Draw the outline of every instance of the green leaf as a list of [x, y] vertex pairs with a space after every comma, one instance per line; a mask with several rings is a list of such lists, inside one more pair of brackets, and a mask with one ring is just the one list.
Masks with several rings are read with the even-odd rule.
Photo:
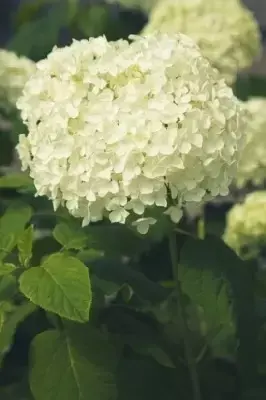
[[158, 303], [162, 302], [166, 299], [169, 294], [169, 291], [156, 282], [150, 280], [142, 273], [133, 268], [129, 265], [124, 264], [115, 260], [104, 258], [92, 261], [90, 264], [90, 268], [92, 273], [96, 275], [98, 279], [109, 282], [113, 282], [121, 287], [123, 284], [127, 283], [138, 296], [142, 299], [149, 302], [154, 303]]
[[32, 180], [27, 173], [12, 173], [7, 175], [0, 177], [0, 188], [19, 188], [32, 186]]
[[53, 2], [55, 0], [36, 0], [33, 2], [23, 2], [19, 5], [15, 18], [15, 22], [17, 26], [24, 24], [35, 18], [37, 13], [38, 13], [43, 6]]
[[[15, 307], [14, 311], [8, 314], [4, 317], [3, 322], [0, 329], [0, 354], [8, 351], [11, 346], [13, 341], [13, 337], [16, 331], [18, 325], [28, 317], [31, 313], [35, 311], [36, 306], [29, 302], [25, 302], [25, 303], [19, 306]], [[1, 356], [0, 359], [1, 361]]]
[[217, 237], [207, 236], [204, 240], [188, 239], [181, 251], [180, 263], [183, 268], [199, 268], [203, 270], [210, 270], [218, 279], [222, 276], [226, 278], [230, 285], [231, 296], [233, 301], [233, 306], [234, 314], [236, 319], [237, 335], [239, 343], [238, 350], [238, 361], [243, 384], [250, 385], [256, 381], [257, 371], [257, 356], [256, 352], [257, 344], [257, 321], [255, 313], [254, 286], [254, 273], [256, 269], [256, 263], [248, 262], [244, 261], [237, 257], [234, 251], [227, 247], [223, 241]]
[[0, 333], [2, 330], [4, 325], [5, 319], [5, 312], [0, 305]]
[[118, 292], [119, 288], [120, 290], [121, 285], [115, 284], [117, 283], [112, 282], [97, 278], [97, 276], [93, 276], [92, 279], [92, 287], [100, 289], [104, 294], [109, 295]]
[[14, 235], [11, 233], [6, 235], [0, 233], [0, 260], [2, 260], [11, 252], [14, 247], [16, 241], [15, 239], [15, 235]]
[[58, 242], [66, 249], [74, 249], [79, 250], [83, 249], [86, 245], [88, 239], [86, 234], [82, 228], [77, 226], [73, 224], [73, 225], [69, 223], [59, 223], [55, 228], [53, 232], [54, 239]]
[[86, 37], [103, 35], [105, 32], [110, 19], [109, 14], [108, 8], [104, 5], [100, 4], [101, 5], [90, 5], [81, 9], [77, 17], [77, 24], [79, 29]]
[[17, 282], [15, 277], [11, 275], [2, 275], [4, 276], [0, 277], [0, 301], [4, 301], [6, 300], [10, 301], [12, 298], [17, 292]]
[[231, 350], [230, 345], [235, 342], [235, 326], [228, 294], [228, 289], [225, 281], [214, 276], [214, 274], [209, 270], [197, 268], [187, 268], [180, 264], [179, 271], [179, 275], [182, 286], [183, 292], [188, 295], [191, 301], [200, 307], [200, 316], [201, 332], [205, 335], [209, 345], [212, 347], [214, 355], [229, 355]]
[[[152, 357], [160, 364], [169, 368], [174, 368], [173, 359], [170, 359], [172, 355], [167, 345], [167, 349], [165, 345], [165, 340], [156, 327], [152, 326], [149, 316], [145, 320], [145, 315], [133, 311], [129, 314], [127, 311], [120, 309], [111, 314], [111, 322], [114, 327], [115, 325], [115, 333], [120, 332], [120, 341], [125, 344], [130, 346], [136, 353]], [[168, 346], [172, 349], [170, 342]], [[171, 356], [169, 358], [169, 351]]]
[[[8, 44], [9, 49], [26, 56], [37, 60], [46, 56], [51, 50], [58, 40], [61, 28], [67, 25], [69, 21], [69, 11], [63, 2], [56, 2], [56, 4], [50, 7], [43, 17], [33, 19], [21, 25], [16, 31], [16, 33]], [[47, 25], [50, 28], [47, 30]]]
[[43, 308], [48, 311], [53, 312], [64, 318], [80, 322], [88, 321], [92, 296], [88, 269], [84, 264], [74, 257], [70, 257], [61, 253], [56, 253], [47, 258], [41, 266], [29, 269], [22, 274], [19, 281], [21, 292], [35, 304]]
[[155, 218], [157, 222], [149, 228], [148, 234], [144, 236], [152, 241], [152, 243], [157, 242], [162, 242], [163, 239], [168, 236], [168, 235], [171, 231], [173, 227], [170, 219], [168, 215], [163, 214], [163, 211], [161, 207], [150, 207], [147, 211], [145, 215], [148, 217]]
[[0, 276], [8, 275], [13, 273], [17, 268], [14, 264], [8, 263], [4, 263], [0, 262]]
[[115, 256], [120, 256], [118, 257], [124, 256], [135, 257], [146, 251], [150, 248], [152, 241], [125, 226], [120, 224], [107, 224], [103, 223], [98, 225], [90, 225], [83, 230], [87, 233], [89, 240], [90, 247], [96, 250], [102, 250], [106, 255]]
[[72, 21], [76, 15], [80, 7], [80, 3], [79, 0], [68, 0], [68, 13], [70, 21]]
[[30, 384], [35, 400], [85, 400], [89, 399], [106, 400], [116, 400], [115, 373], [117, 362], [117, 354], [115, 348], [101, 332], [93, 329], [89, 326], [79, 326], [79, 328], [67, 325], [63, 332], [51, 331], [47, 331], [36, 336], [31, 347], [32, 369], [30, 373]]
[[76, 256], [78, 259], [86, 264], [86, 263], [90, 263], [91, 261], [99, 259], [103, 257], [104, 255], [104, 253], [102, 251], [93, 249], [84, 249], [86, 250], [82, 250], [77, 253]]
[[32, 256], [32, 249], [33, 243], [34, 229], [32, 225], [26, 229], [20, 237], [17, 245], [19, 253], [19, 260], [22, 266], [26, 267], [28, 266]]
[[20, 236], [23, 232], [26, 225], [30, 219], [32, 215], [32, 210], [29, 206], [22, 203], [15, 203], [6, 210], [5, 214], [1, 217], [0, 222], [0, 260], [4, 258], [15, 246]]
[[14, 306], [10, 302], [6, 301], [1, 301], [0, 304], [0, 333], [2, 332], [6, 318], [7, 314], [13, 310]]

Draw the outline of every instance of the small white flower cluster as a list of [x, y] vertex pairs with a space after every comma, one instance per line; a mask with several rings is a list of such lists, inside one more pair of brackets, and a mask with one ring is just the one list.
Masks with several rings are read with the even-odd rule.
[[246, 124], [247, 124], [247, 142], [241, 155], [236, 178], [235, 183], [238, 188], [244, 187], [247, 183], [251, 183], [256, 186], [262, 184], [266, 178], [266, 98], [252, 98], [243, 104], [248, 113]]
[[229, 212], [227, 216], [227, 223], [224, 238], [225, 242], [233, 249], [234, 249], [239, 256], [246, 259], [254, 258], [258, 256], [266, 244], [266, 191], [257, 191], [259, 192], [254, 192], [246, 196], [244, 203], [235, 205]]
[[48, 58], [37, 63], [37, 72], [26, 84], [23, 95], [17, 105], [29, 130], [28, 136], [20, 135], [18, 149], [23, 169], [29, 169], [39, 195], [46, 195], [52, 200], [55, 208], [64, 204], [72, 215], [83, 218], [83, 225], [100, 220], [106, 215], [111, 222], [124, 223], [128, 217], [141, 233], [146, 233], [150, 225], [157, 222], [146, 213], [151, 206], [159, 207], [176, 223], [181, 219], [184, 205], [190, 202], [198, 203], [218, 195], [226, 195], [230, 184], [235, 174], [239, 150], [243, 141], [242, 107], [229, 88], [201, 54], [198, 48], [190, 38], [180, 34], [169, 36], [165, 34], [145, 37], [135, 37], [131, 45], [126, 41], [109, 42], [103, 37], [73, 42], [69, 47], [54, 49]]
[[144, 34], [158, 31], [166, 33], [170, 33], [181, 32], [191, 37], [199, 46], [203, 54], [211, 63], [213, 67], [217, 68], [229, 84], [233, 83], [239, 70], [249, 67], [260, 53], [261, 48], [260, 41], [259, 27], [251, 12], [237, 0], [160, 0], [151, 13], [149, 22], [144, 29]]
[[0, 106], [5, 107], [11, 106], [15, 106], [18, 99], [21, 96], [23, 88], [26, 82], [29, 78], [35, 71], [35, 63], [27, 58], [18, 56], [13, 52], [2, 49], [0, 49]]

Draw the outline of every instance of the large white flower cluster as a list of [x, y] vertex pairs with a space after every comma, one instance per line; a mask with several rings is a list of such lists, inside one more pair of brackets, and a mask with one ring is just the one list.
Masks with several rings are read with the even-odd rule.
[[260, 53], [260, 37], [258, 25], [250, 11], [237, 0], [161, 0], [154, 8], [150, 16], [150, 20], [144, 29], [144, 34], [158, 31], [166, 33], [170, 33], [181, 32], [191, 37], [199, 46], [204, 56], [208, 58], [212, 65], [217, 68], [230, 85], [235, 79], [238, 71], [249, 67]]
[[247, 259], [257, 257], [266, 244], [266, 191], [257, 191], [259, 192], [254, 192], [246, 196], [244, 203], [235, 205], [229, 212], [227, 216], [227, 223], [224, 238], [225, 242], [233, 249], [236, 251], [239, 256]]
[[180, 34], [170, 36], [165, 35], [138, 37], [130, 44], [126, 41], [109, 42], [103, 37], [73, 42], [69, 47], [54, 49], [47, 59], [37, 63], [37, 72], [26, 84], [23, 95], [17, 105], [29, 130], [28, 136], [20, 135], [18, 149], [24, 170], [29, 168], [37, 190], [37, 195], [47, 195], [55, 205], [64, 204], [72, 215], [83, 218], [83, 224], [100, 220], [106, 215], [112, 222], [125, 223], [128, 216], [141, 233], [146, 233], [150, 225], [156, 221], [149, 217], [149, 207], [158, 206], [176, 222], [181, 218], [183, 206], [188, 202], [199, 202], [217, 195], [226, 195], [230, 184], [235, 174], [238, 153], [243, 141], [242, 107], [229, 88], [201, 54], [198, 48], [190, 38]]
[[242, 153], [238, 167], [238, 171], [235, 182], [237, 187], [242, 188], [248, 183], [251, 183], [256, 186], [262, 184], [266, 178], [266, 98], [252, 98], [243, 104], [248, 113], [247, 123], [247, 143]]
[[35, 72], [35, 63], [27, 58], [18, 56], [13, 52], [2, 49], [0, 49], [0, 106], [15, 106], [18, 99], [21, 96], [24, 85], [31, 75], [31, 74]]

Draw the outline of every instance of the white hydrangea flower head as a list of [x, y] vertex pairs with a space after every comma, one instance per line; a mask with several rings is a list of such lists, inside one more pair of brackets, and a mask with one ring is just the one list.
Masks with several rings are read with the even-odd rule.
[[257, 98], [252, 98], [245, 102], [243, 104], [248, 113], [246, 124], [247, 126], [247, 142], [241, 155], [236, 178], [235, 183], [238, 188], [242, 188], [251, 182], [255, 186], [261, 185], [266, 180], [266, 105], [266, 98]]
[[243, 204], [237, 204], [231, 209], [227, 215], [227, 222], [224, 237], [225, 242], [241, 257], [247, 259], [254, 258], [258, 256], [263, 248], [266, 244], [266, 191], [257, 191], [246, 196]]
[[149, 13], [158, 1], [159, 0], [107, 0], [108, 3], [114, 4], [118, 4], [126, 8], [131, 9], [141, 10], [145, 12], [145, 13]]
[[17, 56], [14, 52], [8, 51], [4, 49], [0, 49], [0, 105], [3, 106], [9, 105], [10, 106], [15, 106], [18, 99], [21, 96], [23, 88], [26, 82], [29, 78], [35, 71], [35, 63], [29, 59], [25, 57], [21, 57]]
[[103, 37], [73, 42], [71, 46], [63, 48], [55, 48], [47, 58], [37, 63], [37, 71], [27, 83], [17, 105], [29, 131], [28, 136], [20, 135], [17, 149], [24, 169], [29, 169], [37, 190], [37, 195], [45, 195], [52, 200], [55, 208], [63, 204], [73, 216], [82, 218], [84, 225], [108, 217], [111, 222], [125, 223], [127, 219], [137, 225], [139, 231], [145, 233], [154, 222], [148, 210], [156, 206], [176, 223], [182, 216], [182, 209], [188, 203], [199, 203], [217, 195], [226, 195], [230, 184], [235, 174], [239, 151], [244, 143], [243, 111], [240, 103], [202, 54], [190, 38], [180, 34], [172, 35], [163, 34], [135, 38], [131, 44], [126, 41], [109, 42]]
[[180, 32], [189, 36], [198, 44], [204, 56], [208, 58], [212, 65], [217, 68], [229, 84], [234, 82], [238, 71], [245, 69], [251, 66], [255, 58], [259, 56], [261, 49], [259, 28], [257, 23], [251, 12], [237, 0], [160, 0], [151, 12], [150, 19], [143, 32], [144, 34], [151, 33], [158, 31], [165, 33], [173, 33]]

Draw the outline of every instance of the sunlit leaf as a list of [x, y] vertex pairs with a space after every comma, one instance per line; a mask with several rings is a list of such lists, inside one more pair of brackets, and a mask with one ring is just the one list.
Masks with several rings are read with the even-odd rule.
[[57, 253], [48, 257], [41, 266], [28, 269], [21, 276], [19, 281], [21, 292], [32, 302], [48, 311], [53, 312], [67, 319], [83, 322], [88, 321], [92, 298], [88, 268], [76, 258], [65, 255], [61, 253]]
[[34, 232], [33, 226], [31, 225], [25, 230], [19, 238], [17, 246], [18, 247], [19, 255], [19, 260], [22, 266], [23, 266], [27, 267], [31, 259], [32, 255], [33, 238]]

